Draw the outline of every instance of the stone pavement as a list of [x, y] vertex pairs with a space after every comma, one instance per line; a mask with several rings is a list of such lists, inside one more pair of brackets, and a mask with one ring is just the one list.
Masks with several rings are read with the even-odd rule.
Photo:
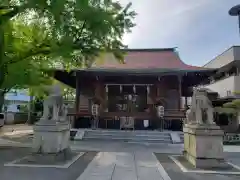
[[[11, 147], [7, 147], [1, 144], [0, 151], [0, 180], [15, 180], [16, 178], [20, 180], [31, 180], [34, 176], [34, 180], [49, 180], [53, 179], [64, 180], [96, 180], [94, 179], [103, 180], [146, 180], [144, 179], [153, 180], [198, 180], [202, 179], [211, 180], [219, 179], [224, 180], [235, 180], [240, 179], [240, 176], [232, 176], [216, 174], [213, 175], [205, 174], [185, 173], [181, 172], [179, 167], [171, 161], [164, 160], [171, 154], [180, 154], [182, 150], [182, 145], [148, 145], [108, 142], [72, 142], [72, 149], [78, 152], [87, 151], [85, 158], [81, 158], [73, 164], [68, 169], [25, 167], [5, 167], [4, 164], [25, 156], [30, 152], [30, 148], [17, 148], [24, 145], [24, 143], [15, 144], [12, 141], [4, 141]], [[230, 152], [225, 152], [225, 155], [229, 161], [240, 167], [240, 156], [239, 151], [234, 153]], [[154, 152], [160, 153], [161, 157], [159, 161], [153, 153]], [[228, 145], [228, 150], [238, 151], [237, 147], [232, 149]], [[94, 150], [100, 150], [96, 153], [92, 153]]]
[[87, 168], [84, 172], [77, 180], [150, 180], [148, 179], [155, 180], [169, 180], [169, 177], [159, 163], [153, 154], [148, 152], [145, 153], [143, 152], [128, 153], [124, 152], [100, 152], [94, 159]]
[[4, 165], [17, 159], [25, 157], [27, 155], [29, 155], [31, 150], [29, 148], [5, 147], [0, 147], [0, 180], [54, 180], [52, 179], [61, 180], [76, 180], [82, 173], [95, 156], [97, 152], [87, 152], [76, 161], [68, 168], [62, 169], [64, 168], [46, 167], [24, 167], [4, 166]]
[[[240, 175], [235, 175], [217, 174], [210, 174], [202, 172], [201, 173], [183, 172], [181, 170], [168, 156], [162, 154], [158, 154], [156, 155], [159, 161], [171, 180], [238, 180], [240, 179]], [[240, 157], [238, 153], [238, 156], [234, 157], [238, 159], [239, 160], [235, 161], [239, 163], [236, 165], [240, 165]]]
[[[62, 180], [124, 180], [156, 180], [199, 180], [203, 179], [208, 180], [235, 180], [240, 179], [240, 176], [234, 175], [207, 174], [187, 173], [183, 173], [175, 163], [169, 160], [168, 156], [174, 154], [181, 154], [183, 149], [183, 144], [139, 144], [119, 142], [79, 141], [71, 141], [71, 149], [77, 152], [86, 152], [84, 156], [80, 158], [69, 167], [65, 169], [41, 167], [6, 167], [5, 164], [25, 156], [30, 153], [31, 141], [28, 134], [30, 133], [31, 127], [20, 127], [16, 128], [9, 126], [4, 129], [4, 137], [2, 132], [2, 136], [0, 139], [0, 180], [32, 180], [49, 180], [53, 179]], [[240, 146], [224, 146], [225, 155], [228, 161], [240, 167]], [[14, 129], [15, 134], [11, 134], [11, 128]], [[159, 157], [156, 157], [154, 153], [160, 153]], [[4, 138], [8, 136], [11, 138]]]
[[[140, 151], [148, 151], [165, 153], [176, 154], [181, 153], [183, 149], [183, 144], [146, 144], [148, 143], [143, 144], [139, 143], [133, 144], [129, 143], [117, 142], [111, 141], [113, 142], [106, 142], [94, 141], [90, 142], [86, 141], [72, 141], [71, 144], [72, 148], [80, 150], [104, 151], [120, 152], [131, 151], [132, 151], [137, 148]], [[0, 129], [0, 145], [5, 145], [10, 144], [13, 146], [18, 146], [22, 147], [31, 146], [31, 143], [32, 139], [28, 137], [33, 133], [31, 125], [23, 124], [19, 124], [17, 125], [3, 125], [5, 126]], [[240, 152], [240, 146], [225, 145], [224, 147], [224, 151], [227, 152]]]
[[[71, 147], [78, 150], [89, 150], [93, 151], [112, 152], [132, 152], [136, 151], [145, 152], [154, 152], [170, 154], [181, 154], [183, 150], [183, 144], [144, 144], [136, 143], [114, 142], [90, 141], [74, 141], [72, 142], [71, 143]], [[240, 146], [233, 146], [227, 145], [229, 146], [224, 146], [224, 152], [239, 152], [240, 154]]]

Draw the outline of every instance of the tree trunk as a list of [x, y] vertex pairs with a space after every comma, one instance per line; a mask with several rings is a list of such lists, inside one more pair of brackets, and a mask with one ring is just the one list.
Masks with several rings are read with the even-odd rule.
[[28, 106], [28, 117], [27, 124], [31, 124], [32, 123], [31, 120], [32, 111], [33, 107], [32, 109], [33, 105], [33, 97], [31, 93], [30, 94], [30, 98]]
[[0, 92], [0, 113], [2, 113], [3, 112], [4, 100], [5, 93], [4, 92]]
[[4, 103], [4, 97], [5, 93], [3, 88], [2, 90], [2, 86], [4, 82], [5, 77], [4, 79], [5, 73], [4, 64], [3, 60], [4, 62], [4, 29], [2, 20], [0, 18], [0, 112], [2, 112]]

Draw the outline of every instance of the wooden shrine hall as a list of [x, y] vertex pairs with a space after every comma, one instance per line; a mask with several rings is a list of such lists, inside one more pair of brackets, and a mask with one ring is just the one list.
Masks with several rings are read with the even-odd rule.
[[[93, 116], [92, 110], [93, 104], [98, 104], [98, 112], [97, 116], [98, 120], [97, 128], [118, 129], [130, 128], [135, 129], [157, 129], [182, 130], [182, 121], [185, 116], [185, 108], [182, 104], [182, 100], [185, 96], [185, 107], [187, 103], [187, 98], [192, 96], [192, 88], [216, 72], [216, 70], [193, 66], [188, 65], [183, 62], [173, 47], [166, 49], [129, 49], [123, 50], [125, 54], [124, 59], [124, 63], [119, 63], [112, 54], [104, 54], [104, 63], [99, 63], [98, 61], [89, 68], [85, 69], [79, 69], [68, 72], [60, 70], [55, 70], [55, 78], [60, 81], [76, 89], [76, 110], [73, 116], [75, 116], [75, 128], [91, 128]], [[164, 115], [159, 118], [156, 106], [164, 107]]]

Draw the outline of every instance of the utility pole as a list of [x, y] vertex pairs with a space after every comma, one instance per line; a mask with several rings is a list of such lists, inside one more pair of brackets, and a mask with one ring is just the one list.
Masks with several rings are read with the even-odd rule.
[[233, 7], [229, 10], [229, 15], [232, 16], [237, 16], [238, 17], [238, 21], [239, 25], [238, 23], [239, 27], [239, 35], [240, 33], [240, 4], [238, 5], [237, 5]]

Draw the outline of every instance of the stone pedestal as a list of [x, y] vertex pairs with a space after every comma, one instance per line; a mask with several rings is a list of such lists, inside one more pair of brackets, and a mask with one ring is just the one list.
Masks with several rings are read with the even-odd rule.
[[63, 152], [68, 149], [69, 149], [70, 133], [70, 125], [67, 121], [63, 122], [49, 121], [51, 120], [41, 121], [43, 120], [40, 121], [34, 125], [34, 131], [33, 146], [32, 151], [36, 153], [49, 154], [54, 154]]
[[186, 159], [193, 165], [197, 168], [222, 168], [226, 166], [226, 164], [224, 160], [223, 149], [223, 132], [220, 128], [219, 126], [214, 125], [202, 124], [204, 125], [194, 124], [186, 124], [183, 129], [184, 133], [184, 151], [183, 153]]

